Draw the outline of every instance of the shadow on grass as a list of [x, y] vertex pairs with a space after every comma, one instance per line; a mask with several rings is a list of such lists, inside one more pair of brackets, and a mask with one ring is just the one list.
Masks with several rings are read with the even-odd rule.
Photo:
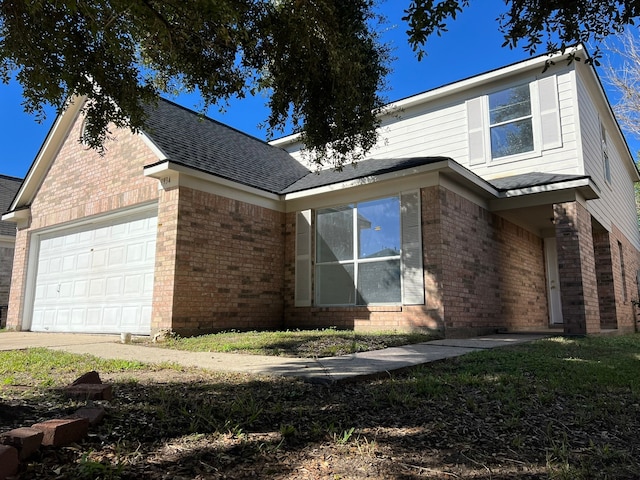
[[[428, 365], [387, 379], [329, 386], [310, 385], [292, 379], [212, 376], [197, 382], [143, 383], [127, 382], [115, 384], [115, 398], [102, 425], [76, 449], [44, 452], [38, 478], [90, 478], [101, 465], [111, 473], [98, 478], [246, 478], [253, 475], [259, 478], [414, 478], [419, 476], [441, 478], [602, 478], [633, 479], [639, 470], [637, 432], [640, 426], [640, 388], [638, 376], [640, 337], [634, 336], [633, 341], [622, 345], [588, 339], [551, 341], [479, 353]], [[45, 414], [46, 408], [36, 405], [37, 415]], [[57, 468], [61, 477], [50, 476]]]

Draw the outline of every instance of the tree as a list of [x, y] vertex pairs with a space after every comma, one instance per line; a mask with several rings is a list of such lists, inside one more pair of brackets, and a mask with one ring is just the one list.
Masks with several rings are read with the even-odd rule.
[[387, 69], [387, 49], [376, 39], [372, 0], [71, 0], [45, 1], [3, 0], [0, 4], [0, 75], [5, 84], [14, 76], [24, 89], [25, 111], [42, 115], [44, 104], [51, 104], [62, 112], [70, 95], [87, 95], [85, 140], [90, 146], [100, 148], [109, 133], [109, 124], [140, 130], [144, 125], [145, 105], [153, 102], [160, 93], [183, 89], [200, 92], [205, 107], [261, 90], [270, 92], [268, 127], [270, 133], [291, 120], [318, 158], [326, 158], [329, 150], [336, 152], [342, 162], [352, 158], [351, 152], [369, 150], [376, 142], [377, 111], [383, 103], [379, 94]]
[[[321, 163], [329, 160], [338, 167], [365, 154], [377, 141], [378, 114], [384, 102], [379, 94], [389, 67], [389, 53], [376, 34], [375, 0], [59, 0], [50, 2], [35, 0], [1, 0], [0, 5], [0, 77], [6, 83], [13, 77], [24, 87], [26, 111], [41, 115], [46, 103], [62, 111], [70, 95], [87, 95], [87, 144], [100, 149], [111, 123], [137, 131], [144, 126], [144, 105], [154, 101], [159, 94], [182, 89], [201, 92], [204, 107], [264, 90], [269, 96], [268, 135], [281, 128], [290, 120], [302, 136], [312, 157]], [[523, 41], [525, 50], [533, 54], [546, 39], [546, 50], [554, 51], [584, 40], [599, 41], [634, 21], [640, 10], [640, 0], [574, 1], [505, 0], [507, 10], [498, 20], [507, 46], [513, 48]], [[409, 3], [406, 14], [409, 42], [421, 58], [428, 36], [446, 32], [447, 23], [469, 5], [469, 0], [414, 0]]]
[[[636, 32], [627, 31], [619, 39], [619, 43], [610, 42], [607, 46], [608, 50], [622, 60], [621, 64], [614, 65], [610, 62], [606, 63], [604, 69], [607, 82], [617, 90], [620, 96], [613, 108], [623, 130], [640, 140], [640, 39]], [[640, 228], [640, 182], [634, 185], [638, 223]]]

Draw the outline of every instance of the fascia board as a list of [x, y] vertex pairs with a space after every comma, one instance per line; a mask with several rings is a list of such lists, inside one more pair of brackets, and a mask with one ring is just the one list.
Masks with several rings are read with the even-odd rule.
[[144, 167], [144, 175], [159, 180], [162, 187], [167, 188], [175, 186], [184, 186], [207, 192], [216, 194], [279, 211], [285, 211], [281, 196], [229, 180], [176, 163], [167, 160], [160, 163]]
[[31, 212], [29, 207], [22, 207], [18, 209], [10, 211], [4, 214], [0, 218], [1, 220], [10, 222], [15, 223], [20, 227], [26, 225], [30, 222], [31, 216]]
[[491, 212], [549, 204], [577, 201], [584, 203], [588, 200], [591, 200], [599, 198], [597, 185], [589, 179], [581, 179], [577, 180], [527, 188], [510, 190], [506, 192], [501, 192], [501, 198], [492, 200], [489, 204]]
[[31, 204], [44, 178], [48, 172], [52, 162], [58, 153], [68, 135], [69, 130], [77, 118], [87, 97], [74, 97], [70, 99], [64, 112], [58, 115], [41, 148], [33, 162], [9, 209], [11, 211], [16, 210]]
[[574, 180], [535, 186], [516, 189], [512, 189], [500, 192], [500, 198], [509, 198], [542, 193], [547, 192], [559, 191], [563, 190], [574, 189], [582, 191], [586, 200], [591, 200], [599, 198], [598, 193], [600, 190], [595, 183], [589, 178], [585, 178]]

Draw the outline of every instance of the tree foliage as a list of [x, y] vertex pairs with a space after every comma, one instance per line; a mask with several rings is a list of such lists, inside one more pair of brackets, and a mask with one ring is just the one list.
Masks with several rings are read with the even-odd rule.
[[0, 74], [6, 83], [13, 75], [24, 88], [24, 105], [27, 112], [42, 114], [44, 104], [52, 104], [60, 112], [71, 95], [87, 96], [85, 140], [90, 146], [100, 148], [109, 132], [109, 124], [140, 130], [144, 125], [144, 104], [153, 102], [161, 92], [199, 91], [205, 107], [261, 90], [270, 93], [268, 127], [270, 133], [282, 127], [291, 119], [317, 158], [326, 158], [329, 149], [345, 160], [351, 152], [369, 150], [375, 142], [376, 113], [383, 103], [379, 95], [387, 70], [387, 50], [376, 38], [372, 0], [146, 0], [73, 0], [43, 1], [3, 0], [0, 4]]
[[[23, 86], [25, 111], [42, 115], [44, 105], [50, 104], [62, 111], [70, 95], [88, 96], [86, 142], [99, 149], [109, 133], [109, 124], [138, 130], [144, 127], [144, 104], [154, 101], [159, 94], [198, 91], [202, 96], [204, 108], [258, 91], [267, 92], [270, 114], [266, 121], [269, 136], [292, 122], [295, 130], [300, 131], [309, 151], [317, 162], [331, 161], [337, 167], [366, 153], [376, 142], [377, 115], [383, 104], [380, 94], [389, 66], [388, 48], [380, 42], [376, 27], [375, 0], [58, 0], [49, 2], [39, 0], [1, 0], [0, 5], [0, 77], [5, 83], [14, 78]], [[505, 0], [506, 10], [497, 22], [505, 36], [505, 46], [514, 47], [523, 42], [526, 51], [533, 53], [543, 46], [550, 52], [581, 41], [598, 41], [632, 23], [640, 11], [640, 0], [574, 1]], [[408, 3], [404, 19], [408, 25], [408, 41], [421, 58], [429, 35], [446, 33], [448, 23], [469, 5], [469, 0], [414, 0]]]

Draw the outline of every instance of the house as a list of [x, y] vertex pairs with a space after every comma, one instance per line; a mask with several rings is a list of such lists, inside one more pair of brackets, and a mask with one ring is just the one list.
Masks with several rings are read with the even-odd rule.
[[[638, 298], [636, 278], [640, 265], [640, 246], [633, 187], [640, 177], [594, 69], [583, 62], [569, 62], [559, 53], [545, 70], [548, 55], [534, 58], [394, 102], [382, 118], [379, 144], [368, 159], [339, 171], [309, 167], [297, 135], [265, 143], [164, 100], [149, 110], [148, 128], [139, 134], [114, 130], [103, 157], [81, 144], [83, 99], [75, 99], [57, 120], [3, 219], [17, 223], [14, 275], [10, 296], [8, 326], [24, 330], [149, 334], [165, 328], [187, 335], [230, 329], [334, 327], [361, 329], [433, 330], [449, 337], [497, 331], [554, 330], [587, 335], [605, 330], [634, 331], [634, 303]], [[588, 52], [577, 46], [577, 56], [585, 58]]]
[[[0, 220], [0, 327], [5, 327], [11, 279], [16, 227], [14, 224]], [[0, 174], [0, 213], [8, 209], [23, 179], [17, 178]]]

